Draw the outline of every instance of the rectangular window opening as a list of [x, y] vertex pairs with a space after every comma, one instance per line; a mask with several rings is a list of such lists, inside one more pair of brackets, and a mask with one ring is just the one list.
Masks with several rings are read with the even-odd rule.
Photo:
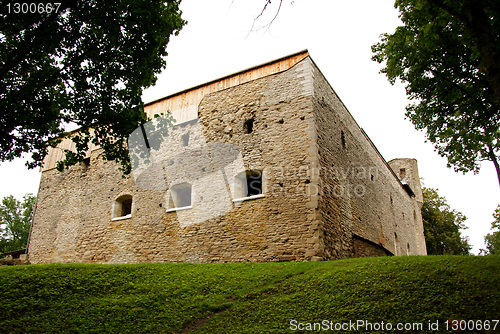
[[246, 196], [248, 197], [252, 196], [261, 195], [262, 193], [262, 176], [261, 172], [259, 172], [251, 171], [247, 173], [246, 178], [246, 186], [247, 192]]
[[192, 204], [192, 188], [191, 184], [187, 183], [183, 183], [172, 186], [170, 192], [170, 196], [167, 211], [175, 211], [178, 209], [187, 208], [191, 208]]
[[249, 134], [253, 132], [254, 120], [253, 118], [246, 121], [245, 120], [244, 127], [245, 133]]

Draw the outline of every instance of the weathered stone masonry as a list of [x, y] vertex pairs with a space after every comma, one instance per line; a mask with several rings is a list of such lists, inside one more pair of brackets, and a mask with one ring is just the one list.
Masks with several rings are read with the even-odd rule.
[[[148, 105], [147, 109], [152, 112], [167, 106], [179, 122], [171, 132], [169, 150], [182, 152], [187, 146], [207, 142], [206, 162], [192, 160], [190, 164], [203, 171], [203, 177], [191, 182], [188, 174], [158, 182], [146, 177], [135, 179], [131, 176], [124, 179], [115, 163], [102, 161], [100, 149], [96, 148], [89, 154], [90, 161], [60, 173], [51, 167], [58, 157], [49, 156], [43, 170], [28, 250], [31, 263], [62, 262], [133, 263], [138, 262], [184, 262], [297, 261], [336, 259], [357, 256], [426, 254], [420, 210], [421, 194], [416, 161], [411, 159], [396, 159], [387, 164], [363, 131], [356, 123], [305, 50], [300, 53], [200, 86], [182, 93]], [[211, 147], [215, 144], [239, 148], [245, 170], [261, 172], [262, 194], [235, 203], [235, 181], [232, 173], [225, 173], [226, 184], [214, 181], [218, 172]], [[182, 210], [172, 209], [176, 190], [174, 184], [191, 184], [189, 206]], [[166, 158], [164, 170], [178, 166]], [[195, 96], [193, 103], [186, 102], [189, 96]], [[232, 196], [217, 197], [226, 191]], [[125, 201], [131, 198], [131, 208]]]

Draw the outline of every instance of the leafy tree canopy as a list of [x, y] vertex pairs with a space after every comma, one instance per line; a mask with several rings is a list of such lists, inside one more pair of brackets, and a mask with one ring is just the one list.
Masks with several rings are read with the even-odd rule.
[[125, 139], [140, 124], [147, 120], [141, 98], [142, 90], [155, 83], [157, 74], [166, 66], [166, 47], [172, 34], [177, 34], [186, 22], [181, 18], [180, 1], [130, 0], [67, 0], [49, 10], [39, 7], [34, 11], [16, 13], [15, 1], [2, 2], [0, 10], [0, 161], [11, 160], [26, 152], [31, 152], [33, 158], [28, 167], [39, 166], [47, 152], [47, 143], [54, 147], [65, 132], [65, 126], [70, 122], [81, 129], [71, 137], [76, 144], [77, 153], [67, 152], [66, 161], [58, 166], [63, 168], [83, 159], [90, 140], [104, 149], [105, 159], [121, 161], [126, 170], [130, 170]]
[[486, 248], [486, 252], [490, 254], [500, 254], [500, 204], [496, 209], [493, 215], [494, 219], [495, 219], [492, 223], [492, 227], [491, 227], [493, 231], [485, 236]]
[[23, 201], [19, 201], [12, 196], [4, 197], [0, 205], [0, 253], [8, 252], [18, 250], [25, 248], [28, 239], [32, 215], [36, 199], [37, 198], [30, 194], [26, 194], [23, 199]]
[[430, 255], [442, 255], [446, 254], [453, 255], [464, 255], [469, 254], [471, 247], [468, 242], [467, 238], [461, 236], [460, 230], [468, 228], [464, 224], [466, 217], [461, 213], [450, 208], [445, 199], [439, 196], [436, 189], [423, 187], [423, 199], [422, 214], [427, 252]]
[[478, 172], [481, 160], [491, 160], [495, 165], [500, 183], [500, 169], [497, 158], [500, 148], [500, 19], [500, 2], [492, 0], [397, 0], [394, 6], [400, 10], [400, 17], [404, 25], [397, 28], [393, 34], [383, 34], [380, 42], [371, 48], [374, 53], [373, 60], [386, 65], [380, 72], [385, 73], [391, 83], [399, 78], [406, 86], [407, 95], [414, 103], [408, 106], [406, 115], [419, 130], [425, 130], [427, 137], [435, 146], [439, 154], [447, 157], [449, 167], [453, 166], [456, 171], [466, 172], [471, 171]]

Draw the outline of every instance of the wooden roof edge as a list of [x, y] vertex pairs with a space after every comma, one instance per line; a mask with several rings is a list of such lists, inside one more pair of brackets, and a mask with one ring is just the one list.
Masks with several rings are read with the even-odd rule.
[[304, 54], [306, 58], [309, 54], [308, 49], [304, 49], [304, 50], [275, 59], [262, 64], [256, 65], [246, 69], [209, 81], [189, 88], [183, 90], [149, 102], [144, 104], [144, 107], [154, 104], [185, 93], [223, 80], [240, 75], [244, 73], [252, 71], [256, 69], [268, 66], [272, 64], [280, 62], [289, 58], [295, 57], [299, 55]]

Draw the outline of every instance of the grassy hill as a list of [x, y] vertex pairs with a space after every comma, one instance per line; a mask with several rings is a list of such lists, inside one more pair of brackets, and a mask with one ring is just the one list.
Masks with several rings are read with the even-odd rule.
[[[451, 333], [461, 325], [480, 330], [467, 332], [488, 333], [500, 332], [500, 256], [430, 256], [426, 257], [392, 257], [353, 259], [328, 262], [282, 263], [183, 264], [94, 265], [72, 264], [36, 265], [0, 267], [0, 333], [280, 333], [317, 332], [321, 329], [331, 332], [373, 332], [381, 333], [391, 332]], [[402, 324], [407, 330], [397, 330], [398, 323]], [[446, 325], [445, 320], [454, 320]]]

